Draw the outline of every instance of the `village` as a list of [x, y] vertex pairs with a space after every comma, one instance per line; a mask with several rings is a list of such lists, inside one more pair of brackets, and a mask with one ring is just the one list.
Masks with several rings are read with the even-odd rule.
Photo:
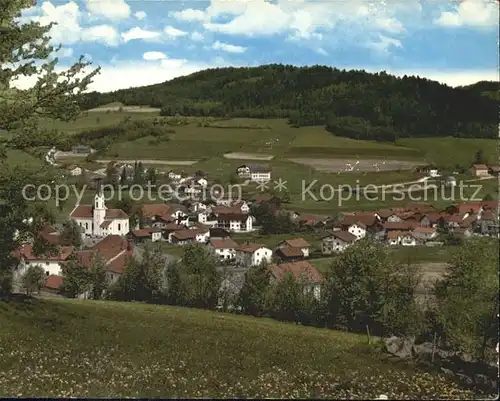
[[[42, 293], [57, 294], [63, 282], [62, 267], [69, 259], [77, 257], [82, 267], [88, 268], [93, 255], [97, 253], [105, 261], [108, 281], [112, 284], [122, 274], [129, 259], [140, 254], [146, 243], [164, 244], [165, 264], [182, 258], [182, 249], [191, 244], [199, 244], [218, 259], [222, 268], [231, 269], [241, 286], [245, 273], [249, 268], [265, 264], [269, 266], [273, 280], [281, 280], [289, 273], [309, 287], [319, 297], [323, 274], [313, 263], [315, 259], [333, 257], [361, 239], [369, 239], [393, 248], [410, 247], [441, 247], [477, 236], [498, 237], [498, 202], [490, 200], [456, 203], [440, 211], [428, 203], [407, 203], [403, 206], [372, 211], [343, 211], [334, 216], [323, 216], [299, 213], [288, 209], [277, 193], [263, 193], [244, 199], [225, 196], [199, 200], [199, 196], [211, 183], [202, 173], [190, 175], [173, 169], [166, 174], [170, 183], [176, 185], [177, 201], [140, 204], [136, 218], [128, 215], [124, 210], [107, 207], [102, 187], [102, 178], [97, 177], [93, 204], [77, 204], [67, 217], [78, 229], [82, 237], [82, 246], [61, 245], [61, 231], [47, 224], [39, 234], [48, 243], [56, 246], [57, 252], [46, 257], [33, 254], [33, 240], [25, 243], [15, 252], [20, 264], [15, 273], [18, 282], [29, 267], [36, 265], [42, 266], [47, 277]], [[258, 183], [272, 181], [272, 172], [268, 165], [240, 165], [235, 172], [240, 181]], [[280, 235], [273, 245], [267, 240], [265, 244], [254, 241], [255, 233], [267, 233], [263, 229], [263, 219], [268, 225], [278, 224], [272, 218], [288, 221], [293, 228]], [[118, 177], [133, 177], [136, 166], [110, 162]], [[473, 164], [471, 168], [474, 176], [483, 177], [498, 174], [498, 168]], [[83, 174], [79, 166], [65, 167], [71, 177]], [[438, 177], [437, 170], [430, 169], [427, 174]], [[268, 239], [272, 239], [274, 234], [267, 232]]]

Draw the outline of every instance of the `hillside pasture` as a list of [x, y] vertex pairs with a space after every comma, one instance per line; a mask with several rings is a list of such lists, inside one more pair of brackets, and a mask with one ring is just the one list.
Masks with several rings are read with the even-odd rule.
[[0, 360], [0, 397], [32, 397], [201, 398], [371, 399], [383, 393], [391, 399], [471, 399], [474, 394], [441, 375], [422, 372], [408, 366], [392, 363], [377, 352], [375, 346], [369, 346], [365, 335], [281, 323], [263, 318], [253, 318], [186, 308], [105, 301], [54, 299], [0, 301], [0, 350], [3, 356]]

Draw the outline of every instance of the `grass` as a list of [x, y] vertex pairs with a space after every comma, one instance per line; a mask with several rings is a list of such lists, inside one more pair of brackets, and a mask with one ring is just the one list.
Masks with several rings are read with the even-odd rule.
[[425, 155], [425, 159], [441, 167], [453, 167], [457, 164], [467, 167], [472, 164], [476, 151], [482, 150], [485, 158], [488, 163], [497, 164], [499, 159], [498, 140], [494, 139], [476, 139], [445, 137], [439, 138], [411, 138], [398, 140], [397, 144], [407, 147], [420, 150]]
[[425, 373], [387, 361], [366, 344], [366, 336], [280, 323], [262, 318], [251, 318], [191, 309], [130, 303], [52, 299], [29, 299], [23, 302], [0, 302], [0, 397], [103, 397], [186, 398], [191, 397], [220, 398], [348, 398], [371, 399], [383, 393], [391, 399], [455, 398], [470, 399], [473, 394], [440, 375]]
[[13, 167], [20, 167], [28, 169], [32, 168], [36, 168], [41, 166], [43, 162], [39, 159], [26, 152], [19, 150], [13, 149], [9, 149], [7, 152], [5, 162], [8, 166]]

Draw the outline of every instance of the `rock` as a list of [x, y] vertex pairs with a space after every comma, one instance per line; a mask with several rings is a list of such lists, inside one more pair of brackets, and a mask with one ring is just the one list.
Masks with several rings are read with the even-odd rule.
[[401, 338], [394, 336], [383, 340], [386, 351], [391, 354], [397, 356], [401, 358], [407, 358], [412, 357], [413, 347], [415, 339], [414, 337], [410, 338]]
[[433, 346], [434, 345], [430, 342], [424, 342], [424, 343], [416, 345], [413, 346], [413, 350], [414, 354], [418, 356], [419, 355], [432, 354]]
[[473, 379], [470, 377], [466, 375], [459, 373], [457, 373], [456, 376], [464, 383], [468, 385], [472, 385], [473, 383]]
[[441, 371], [445, 376], [450, 377], [454, 377], [455, 375], [450, 369], [444, 368], [440, 368]]

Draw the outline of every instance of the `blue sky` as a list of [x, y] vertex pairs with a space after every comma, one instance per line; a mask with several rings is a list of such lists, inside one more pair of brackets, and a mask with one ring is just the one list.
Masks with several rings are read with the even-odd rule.
[[38, 2], [37, 7], [23, 11], [23, 20], [33, 19], [45, 24], [56, 22], [50, 33], [54, 43], [63, 45], [59, 55], [61, 67], [67, 67], [82, 54], [103, 68], [90, 89], [106, 91], [161, 82], [206, 68], [224, 66], [250, 66], [272, 63], [303, 65], [322, 64], [347, 69], [356, 68], [374, 72], [384, 70], [390, 73], [425, 76], [453, 86], [472, 83], [482, 79], [498, 79], [498, 2], [494, 0], [466, 0], [453, 2], [444, 0], [388, 0], [384, 1], [352, 0], [221, 0], [199, 1], [125, 0], [54, 0]]

